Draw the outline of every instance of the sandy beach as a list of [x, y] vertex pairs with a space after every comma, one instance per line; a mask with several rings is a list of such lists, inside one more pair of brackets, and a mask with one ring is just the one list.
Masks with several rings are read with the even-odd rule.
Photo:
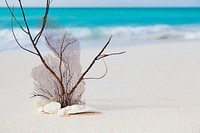
[[[33, 55], [27, 53], [23, 51], [0, 52], [0, 133], [79, 133], [200, 133], [200, 45], [200, 41], [193, 41], [175, 42], [158, 44], [136, 45], [118, 48], [108, 48], [106, 52], [112, 52], [127, 51], [124, 55], [110, 57], [106, 59], [109, 70], [107, 76], [101, 80], [86, 80], [86, 90], [83, 97], [83, 101], [88, 105], [100, 110], [101, 114], [86, 114], [67, 117], [60, 117], [53, 115], [46, 115], [35, 113], [33, 105], [34, 99], [29, 98], [34, 89], [31, 74], [32, 68], [40, 63], [39, 59]], [[84, 70], [98, 51], [100, 50], [95, 48], [93, 49], [84, 49], [81, 53], [81, 62]], [[98, 76], [104, 73], [105, 69], [101, 60], [95, 66], [88, 76]]]

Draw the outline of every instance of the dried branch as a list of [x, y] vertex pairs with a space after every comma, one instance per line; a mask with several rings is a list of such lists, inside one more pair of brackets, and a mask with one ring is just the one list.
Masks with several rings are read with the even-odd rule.
[[23, 27], [17, 19], [14, 14], [14, 10], [13, 12], [14, 7], [11, 11], [11, 9], [7, 1], [8, 0], [5, 0], [6, 5], [9, 10], [9, 11], [11, 15], [13, 19], [14, 17], [14, 19], [22, 30], [23, 31], [27, 34], [29, 33], [23, 28]]
[[52, 1], [49, 1], [47, 0], [46, 7], [45, 14], [43, 18], [42, 28], [41, 29], [35, 37], [34, 40], [36, 46], [44, 30], [46, 23], [49, 10], [49, 6], [51, 2]]
[[[38, 54], [28, 49], [23, 47], [19, 42], [14, 31], [13, 24], [13, 17], [11, 17], [11, 27], [12, 33], [16, 42], [17, 42], [18, 46], [24, 50], [31, 53], [35, 55], [39, 55]], [[11, 11], [14, 15], [14, 7], [13, 10]]]
[[[79, 79], [69, 93], [66, 94], [69, 96], [75, 91], [75, 90], [79, 84], [84, 78], [84, 77], [89, 71], [95, 63], [97, 60], [100, 60], [98, 59], [103, 57], [103, 55], [102, 54], [109, 44], [112, 38], [112, 36], [111, 36], [105, 45], [95, 58], [93, 60], [89, 66], [85, 71], [80, 77]], [[121, 54], [125, 52], [120, 52], [122, 53], [116, 53], [113, 55]], [[104, 57], [109, 56], [114, 54], [108, 54]]]
[[106, 70], [105, 73], [101, 76], [96, 78], [92, 77], [87, 78], [83, 78], [83, 80], [93, 79], [97, 79], [96, 80], [104, 78], [107, 74], [108, 72], [108, 68], [104, 59], [103, 57], [103, 62], [105, 66]]
[[61, 88], [61, 93], [64, 94], [65, 93], [65, 89], [63, 85], [63, 84], [60, 79], [57, 75], [46, 63], [43, 57], [40, 52], [35, 45], [36, 52], [37, 50], [38, 56], [39, 56], [41, 60], [44, 65], [56, 79], [59, 83]]
[[96, 59], [99, 60], [106, 57], [114, 55], [118, 55], [123, 54], [126, 52], [124, 51], [122, 52], [114, 53], [108, 54], [104, 54], [98, 57], [100, 58]]
[[24, 21], [25, 24], [27, 29], [28, 34], [32, 42], [32, 39], [33, 41], [30, 31], [26, 18], [24, 10], [22, 5], [21, 0], [18, 0], [22, 14]]
[[[22, 3], [21, 0], [18, 0], [22, 14], [24, 22], [26, 26], [27, 32], [25, 33], [27, 33], [34, 48], [36, 52], [31, 51], [23, 47], [22, 46], [17, 39], [15, 34], [14, 34], [13, 34], [15, 39], [17, 43], [22, 49], [38, 56], [39, 56], [39, 57], [41, 61], [44, 65], [50, 72], [55, 78], [59, 83], [61, 87], [61, 91], [63, 95], [65, 93], [65, 89], [60, 79], [56, 74], [46, 63], [41, 53], [37, 47], [37, 45], [38, 41], [41, 36], [42, 32], [43, 32], [45, 27], [48, 14], [49, 8], [51, 1], [49, 0], [47, 0], [45, 15], [44, 14], [43, 23], [41, 29], [38, 34], [34, 37], [34, 40], [32, 35], [30, 31], [30, 30], [26, 17], [23, 6], [22, 7]], [[16, 18], [14, 14], [10, 9], [9, 4], [8, 6], [7, 0], [5, 0], [9, 9], [11, 12], [12, 18]], [[21, 25], [20, 26], [20, 22], [19, 24], [20, 28], [25, 32], [25, 31]], [[12, 24], [12, 29], [13, 33], [14, 33], [13, 26]]]
[[30, 95], [33, 95], [29, 98], [40, 97], [42, 97], [48, 99], [49, 100], [51, 99], [46, 96], [39, 94], [35, 92], [34, 92]]
[[12, 33], [16, 42], [17, 42], [18, 46], [24, 50], [31, 53], [35, 55], [36, 55], [38, 54], [30, 50], [23, 47], [19, 42], [15, 34], [13, 26], [13, 17], [14, 19], [22, 30], [23, 31], [27, 34], [29, 33], [22, 27], [22, 26], [16, 18], [14, 14], [14, 8], [13, 6], [12, 11], [9, 5], [8, 4], [7, 0], [5, 0], [5, 2], [7, 6], [7, 9], [8, 7], [10, 14], [11, 12], [11, 25]]

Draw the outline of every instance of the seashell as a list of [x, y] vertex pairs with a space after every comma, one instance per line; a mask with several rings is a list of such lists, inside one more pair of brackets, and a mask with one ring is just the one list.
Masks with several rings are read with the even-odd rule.
[[57, 113], [57, 116], [63, 117], [65, 115], [66, 111], [66, 109], [65, 108], [61, 108]]
[[88, 106], [82, 105], [76, 105], [68, 106], [64, 108], [61, 108], [61, 104], [57, 102], [52, 102], [48, 104], [43, 107], [40, 107], [37, 109], [38, 113], [42, 113], [57, 114], [57, 116], [64, 117], [70, 116], [71, 114], [75, 114], [90, 113], [99, 113], [99, 111], [98, 110]]
[[71, 108], [71, 106], [67, 106], [66, 108], [65, 106], [66, 111], [69, 111]]
[[77, 114], [75, 113], [79, 112], [85, 108], [84, 105], [73, 105], [69, 107], [71, 108], [66, 112], [69, 114]]
[[62, 108], [57, 112], [57, 115], [62, 117], [66, 116], [70, 116], [69, 115], [67, 112], [71, 109], [71, 106], [66, 106], [68, 107]]
[[53, 114], [57, 113], [61, 108], [61, 104], [57, 102], [52, 102], [44, 106], [44, 112], [48, 113]]
[[68, 114], [74, 114], [89, 113], [98, 113], [99, 111], [98, 110], [88, 106], [82, 105], [72, 105], [69, 111], [65, 112]]

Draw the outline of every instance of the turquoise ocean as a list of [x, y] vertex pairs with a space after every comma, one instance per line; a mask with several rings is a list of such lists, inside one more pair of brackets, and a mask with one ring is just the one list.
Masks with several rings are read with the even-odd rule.
[[[132, 44], [132, 42], [154, 41], [158, 40], [162, 41], [171, 40], [189, 40], [200, 39], [200, 7], [198, 8], [51, 8], [48, 16], [50, 24], [54, 27], [61, 27], [67, 30], [71, 34], [79, 39], [84, 44], [91, 42], [91, 40], [96, 41], [101, 40], [105, 40], [111, 35], [120, 42], [126, 42], [119, 45], [123, 46], [127, 43]], [[0, 8], [0, 51], [11, 50], [17, 48], [13, 39], [10, 27], [10, 14], [7, 8]], [[25, 12], [27, 17], [28, 22], [34, 35], [38, 30], [38, 25], [40, 25], [45, 9], [43, 8], [25, 8]], [[16, 24], [14, 27], [19, 39], [20, 39], [23, 44], [29, 46], [28, 38], [24, 35]], [[15, 14], [18, 20], [23, 24], [23, 19], [19, 8], [15, 8]], [[95, 46], [97, 43], [92, 42], [91, 46]]]

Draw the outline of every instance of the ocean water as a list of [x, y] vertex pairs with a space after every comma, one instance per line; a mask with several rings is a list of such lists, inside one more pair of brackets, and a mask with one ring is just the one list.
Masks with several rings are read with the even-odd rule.
[[[111, 35], [113, 35], [115, 40], [123, 43], [121, 44], [117, 44], [122, 46], [129, 42], [155, 41], [156, 40], [185, 40], [200, 39], [200, 8], [51, 8], [49, 13], [48, 20], [48, 26], [53, 27], [60, 27], [67, 30], [71, 34], [79, 39], [84, 44], [90, 43], [93, 47], [98, 43], [94, 43], [94, 41], [105, 40]], [[10, 14], [7, 8], [0, 8], [0, 51], [16, 49], [17, 47], [14, 43], [10, 27]], [[26, 17], [29, 25], [33, 34], [37, 32], [38, 28], [41, 23], [43, 14], [45, 10], [44, 8], [25, 8]], [[28, 39], [25, 34], [24, 35], [15, 23], [14, 27], [19, 39], [25, 46], [29, 47], [29, 43]], [[15, 13], [16, 17], [22, 25], [24, 25], [20, 10], [19, 8], [15, 8]]]

